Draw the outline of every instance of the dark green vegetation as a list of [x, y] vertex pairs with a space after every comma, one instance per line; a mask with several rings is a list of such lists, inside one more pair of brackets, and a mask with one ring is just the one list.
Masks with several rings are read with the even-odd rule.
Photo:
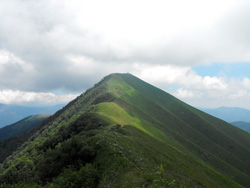
[[41, 126], [43, 121], [44, 121], [49, 117], [52, 115], [35, 115], [26, 118], [14, 124], [5, 127], [0, 129], [0, 157], [0, 162], [3, 162], [6, 157], [10, 155], [13, 151], [16, 151], [18, 147], [19, 147], [30, 138], [30, 136], [34, 134]]
[[0, 128], [0, 141], [3, 141], [11, 137], [18, 136], [19, 136], [26, 132], [30, 130], [34, 127], [39, 124], [50, 116], [52, 115], [43, 114], [41, 115], [36, 115], [30, 116], [19, 121], [13, 124], [6, 126], [2, 128]]
[[250, 133], [250, 123], [248, 122], [238, 121], [236, 122], [232, 122], [231, 124], [237, 127]]
[[39, 107], [31, 107], [16, 105], [0, 104], [0, 128], [14, 123], [21, 120], [22, 119], [32, 115], [41, 114], [53, 114], [64, 106], [66, 106], [62, 104], [53, 106]]
[[20, 147], [2, 163], [0, 167], [2, 187], [131, 187], [246, 187], [250, 187], [250, 134], [220, 120], [204, 113], [186, 104], [166, 93], [129, 74], [113, 74], [106, 77], [93, 88], [87, 91], [69, 104], [36, 129]]

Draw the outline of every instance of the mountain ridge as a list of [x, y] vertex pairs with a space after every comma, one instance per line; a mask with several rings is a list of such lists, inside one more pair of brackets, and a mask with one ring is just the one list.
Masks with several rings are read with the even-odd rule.
[[13, 124], [5, 126], [5, 127], [0, 128], [0, 141], [6, 140], [7, 139], [11, 137], [18, 136], [30, 130], [37, 125], [52, 115], [50, 114], [38, 114], [40, 115], [35, 115], [29, 116]]
[[4, 159], [10, 155], [18, 149], [23, 143], [27, 141], [30, 136], [38, 129], [43, 122], [44, 121], [52, 115], [46, 115], [42, 114], [44, 115], [36, 115], [27, 117], [11, 125], [5, 126], [7, 127], [0, 128], [0, 163], [4, 161]]
[[248, 132], [249, 134], [250, 132], [250, 122], [237, 121], [235, 122], [231, 122], [231, 124], [239, 128]]
[[[16, 153], [6, 159], [0, 168], [1, 178], [5, 183], [19, 183], [20, 177], [12, 173], [20, 163], [25, 166], [31, 161], [35, 167], [27, 167], [26, 173], [22, 177], [23, 181], [29, 181], [31, 174], [35, 174], [33, 183], [42, 181], [44, 185], [58, 185], [66, 180], [66, 173], [78, 176], [83, 171], [94, 173], [95, 177], [91, 183], [92, 187], [99, 186], [107, 184], [112, 187], [117, 187], [121, 185], [142, 186], [146, 182], [147, 186], [160, 186], [172, 184], [191, 187], [200, 185], [214, 187], [235, 187], [248, 186], [250, 182], [249, 157], [250, 135], [218, 119], [204, 113], [188, 105], [165, 92], [141, 80], [130, 74], [111, 74], [103, 79], [92, 88], [88, 90], [50, 118], [38, 131], [29, 138], [30, 141], [22, 145], [19, 149], [22, 154]], [[81, 147], [80, 152], [73, 151], [69, 152], [71, 144]], [[159, 172], [161, 159], [167, 172]], [[66, 155], [61, 163], [53, 157]], [[70, 154], [74, 154], [75, 161], [66, 160]], [[88, 153], [89, 158], [81, 159], [82, 153]], [[132, 178], [125, 171], [132, 173], [135, 181], [128, 182]], [[157, 151], [157, 155], [150, 153], [151, 149]], [[86, 181], [82, 182], [77, 180], [79, 185], [85, 185]], [[181, 160], [164, 160], [164, 155], [166, 159], [176, 158]], [[52, 166], [60, 170], [54, 173]], [[202, 176], [195, 169], [204, 172]], [[83, 165], [80, 169], [75, 162]], [[135, 145], [133, 149], [127, 142]], [[187, 161], [185, 168], [180, 167]], [[12, 181], [8, 181], [8, 177], [13, 177]], [[119, 169], [117, 174], [114, 169]], [[135, 141], [139, 141], [140, 147]], [[45, 164], [51, 164], [50, 168]], [[106, 162], [101, 158], [106, 158]], [[113, 179], [113, 175], [118, 179]], [[164, 146], [159, 143], [164, 143]]]

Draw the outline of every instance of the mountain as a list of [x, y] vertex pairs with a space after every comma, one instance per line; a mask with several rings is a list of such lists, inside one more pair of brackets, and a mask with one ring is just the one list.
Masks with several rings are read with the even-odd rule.
[[13, 124], [6, 126], [2, 128], [0, 128], [0, 141], [6, 140], [7, 139], [11, 137], [18, 136], [19, 136], [26, 132], [30, 130], [34, 127], [39, 124], [50, 116], [52, 115], [45, 114], [41, 114], [39, 115], [35, 115], [27, 117]]
[[43, 122], [44, 122], [52, 115], [33, 115], [35, 116], [30, 116], [21, 120], [18, 122], [0, 129], [0, 163], [3, 162], [6, 157], [12, 154], [12, 152], [16, 151], [18, 147], [19, 147], [25, 142], [39, 129]]
[[236, 107], [221, 107], [213, 109], [208, 109], [200, 108], [200, 110], [204, 111], [204, 112], [221, 119], [225, 121], [230, 123], [231, 122], [239, 121], [250, 122], [250, 110], [242, 108]]
[[231, 122], [231, 124], [237, 127], [250, 133], [250, 123], [249, 122], [237, 121], [235, 122]]
[[92, 88], [85, 92], [39, 126], [21, 146], [0, 164], [0, 180], [2, 187], [22, 187], [136, 187], [250, 187], [250, 134], [237, 128], [232, 125], [192, 107], [163, 91], [141, 80], [130, 74], [111, 74], [103, 79]]
[[247, 122], [250, 122], [250, 110], [242, 108], [236, 107], [218, 107], [220, 108], [210, 109], [199, 109], [209, 114], [225, 121], [230, 123], [235, 126], [250, 133], [250, 123]]
[[66, 106], [63, 104], [53, 106], [39, 107], [31, 107], [16, 105], [14, 105], [0, 104], [0, 128], [14, 123], [22, 119], [32, 115], [43, 114], [53, 114], [64, 106]]

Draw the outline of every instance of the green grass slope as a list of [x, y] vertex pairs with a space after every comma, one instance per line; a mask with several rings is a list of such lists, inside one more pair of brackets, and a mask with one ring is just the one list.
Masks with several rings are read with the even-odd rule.
[[[131, 117], [136, 117], [141, 129], [145, 129], [147, 133], [165, 141], [180, 150], [195, 157], [196, 159], [228, 177], [246, 186], [250, 186], [250, 159], [250, 135], [245, 132], [238, 129], [225, 122], [204, 113], [186, 104], [163, 91], [129, 74], [112, 74], [107, 83], [110, 92], [115, 94], [116, 98], [116, 103], [128, 113], [129, 113]], [[113, 123], [123, 123], [117, 121]]]
[[191, 107], [166, 93], [129, 74], [111, 74], [52, 116], [35, 131], [29, 137], [21, 146], [0, 165], [0, 184], [4, 187], [141, 187], [249, 187], [249, 149], [250, 139], [249, 134]]

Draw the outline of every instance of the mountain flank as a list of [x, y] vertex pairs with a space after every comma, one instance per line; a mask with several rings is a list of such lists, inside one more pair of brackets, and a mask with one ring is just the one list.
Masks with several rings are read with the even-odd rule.
[[85, 92], [39, 126], [20, 147], [2, 162], [0, 168], [0, 181], [3, 187], [11, 186], [64, 187], [221, 187], [250, 187], [250, 134], [188, 105], [167, 93], [145, 82], [130, 74], [112, 74], [107, 76], [93, 87]]
[[18, 122], [11, 125], [9, 125], [0, 129], [0, 163], [4, 161], [4, 159], [8, 156], [13, 152], [25, 142], [26, 142], [31, 135], [35, 132], [36, 132], [37, 128], [44, 121], [52, 115], [43, 114], [39, 115], [30, 116], [21, 120]]
[[18, 136], [19, 136], [26, 132], [30, 130], [34, 127], [39, 124], [46, 119], [52, 115], [48, 114], [38, 114], [40, 115], [35, 115], [27, 117], [13, 124], [6, 126], [2, 128], [0, 128], [0, 141], [3, 141], [11, 137]]

